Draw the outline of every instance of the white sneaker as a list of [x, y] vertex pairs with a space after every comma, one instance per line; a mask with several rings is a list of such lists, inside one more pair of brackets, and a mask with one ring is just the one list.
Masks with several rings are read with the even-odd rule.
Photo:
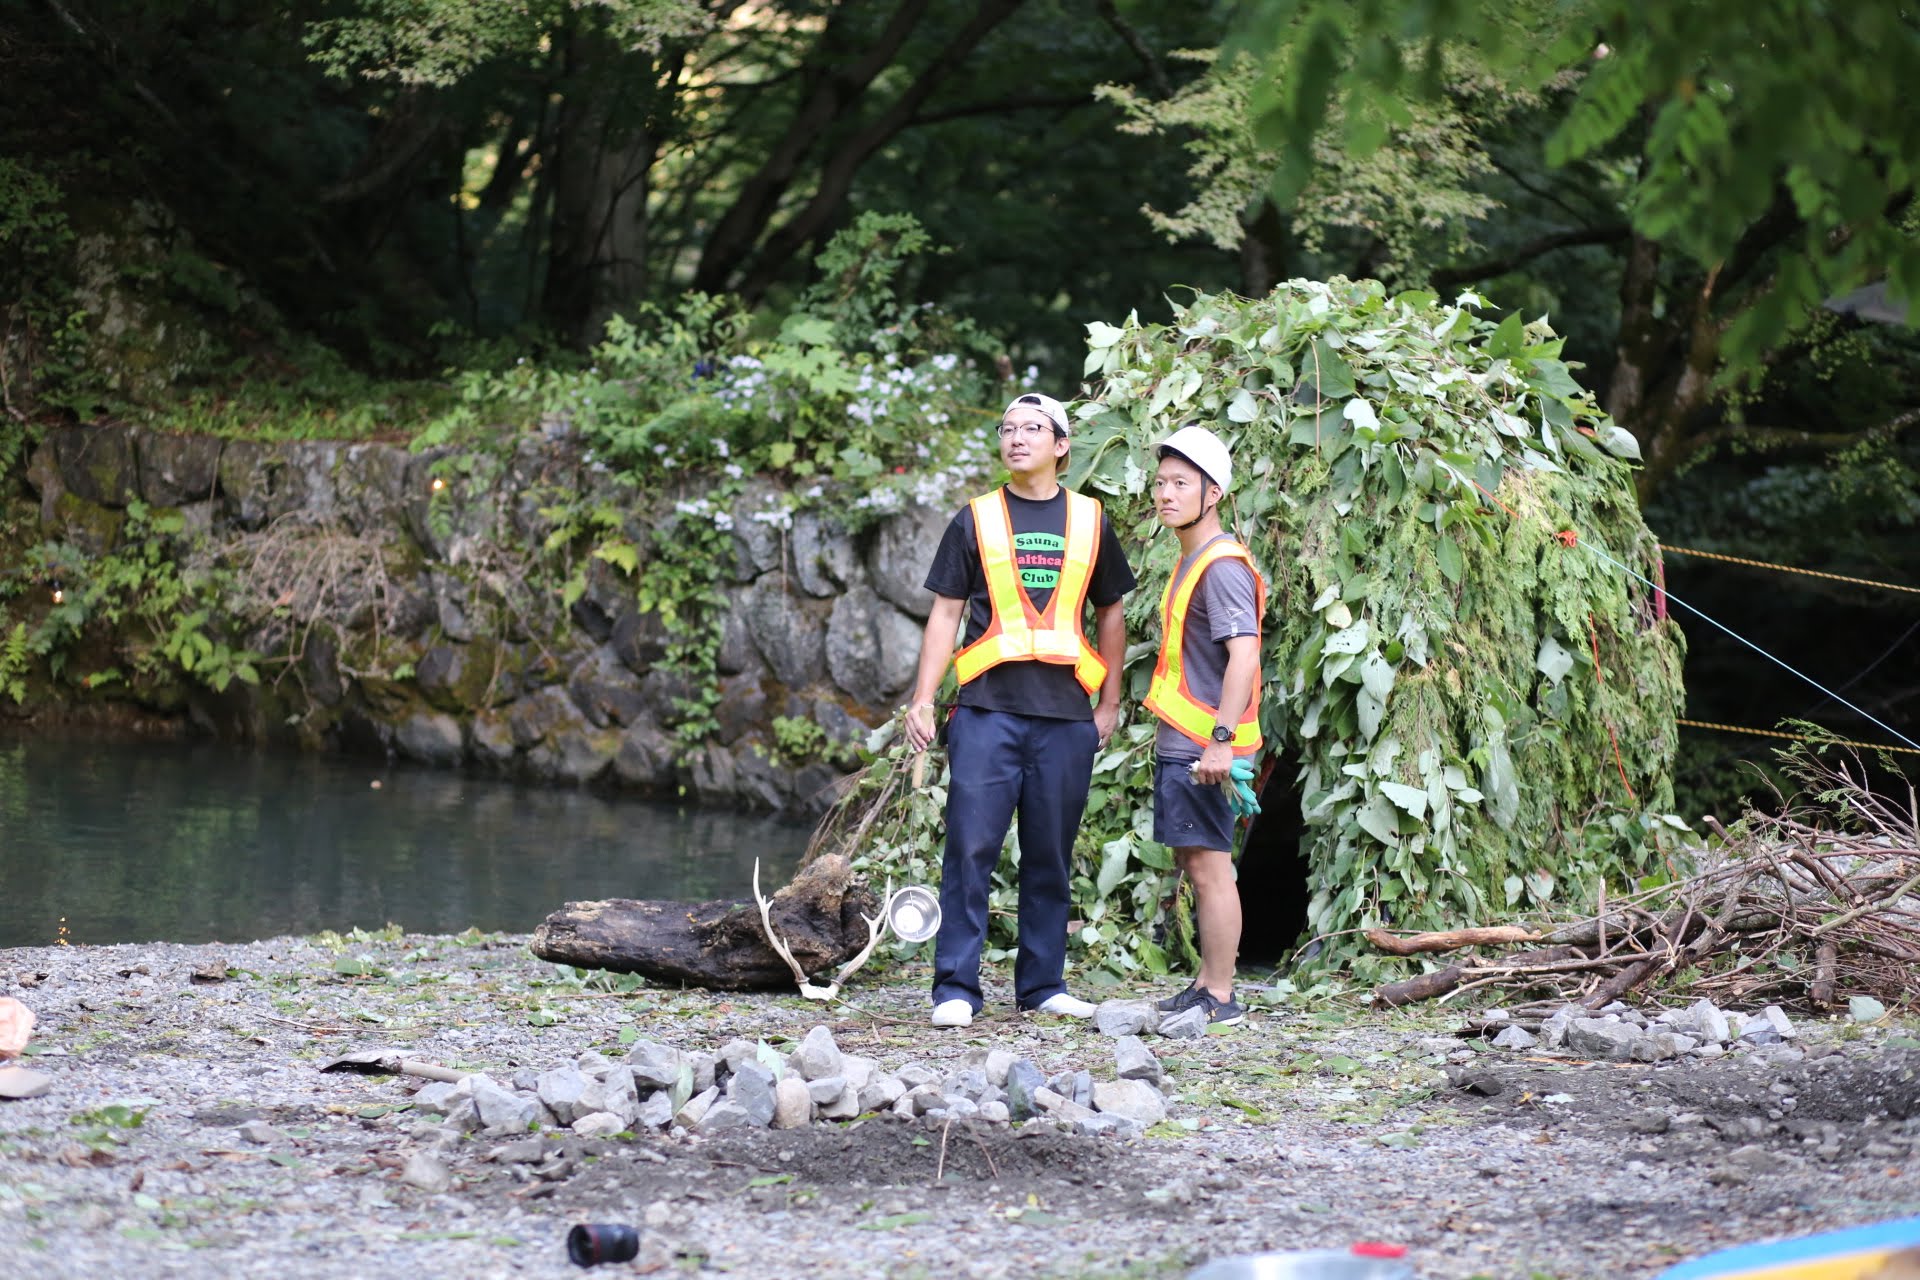
[[1083, 1019], [1090, 1018], [1095, 1014], [1095, 1005], [1062, 992], [1049, 998], [1038, 1007], [1037, 1011], [1053, 1015]]
[[938, 1027], [965, 1027], [971, 1024], [973, 1016], [972, 1008], [965, 999], [956, 998], [939, 1003], [932, 1009], [931, 1024]]

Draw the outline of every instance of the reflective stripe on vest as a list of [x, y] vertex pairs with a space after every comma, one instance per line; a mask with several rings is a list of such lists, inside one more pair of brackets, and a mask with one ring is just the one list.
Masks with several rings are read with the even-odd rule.
[[959, 652], [955, 660], [956, 677], [963, 685], [999, 663], [1026, 660], [1073, 666], [1077, 680], [1090, 694], [1099, 690], [1108, 668], [1086, 638], [1080, 622], [1098, 547], [1102, 516], [1101, 503], [1090, 497], [1066, 490], [1065, 547], [1060, 572], [1045, 612], [1035, 610], [1018, 576], [1011, 521], [1002, 489], [971, 501], [979, 553], [992, 613], [987, 631]]
[[[1253, 572], [1256, 585], [1256, 645], [1260, 620], [1264, 615], [1266, 588], [1248, 550], [1236, 541], [1224, 538], [1211, 542], [1177, 580], [1170, 578], [1162, 596], [1163, 638], [1158, 660], [1144, 705], [1160, 719], [1199, 745], [1211, 745], [1219, 708], [1199, 702], [1188, 685], [1183, 663], [1184, 628], [1193, 595], [1206, 570], [1220, 559], [1240, 559]], [[1262, 745], [1258, 712], [1260, 688], [1256, 677], [1247, 706], [1230, 742], [1234, 756], [1254, 755]]]

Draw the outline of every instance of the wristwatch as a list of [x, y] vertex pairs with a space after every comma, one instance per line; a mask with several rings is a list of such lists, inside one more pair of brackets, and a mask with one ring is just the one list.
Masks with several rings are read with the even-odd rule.
[[1233, 730], [1225, 726], [1215, 725], [1211, 732], [1211, 738], [1214, 743], [1221, 744], [1229, 744], [1233, 736]]

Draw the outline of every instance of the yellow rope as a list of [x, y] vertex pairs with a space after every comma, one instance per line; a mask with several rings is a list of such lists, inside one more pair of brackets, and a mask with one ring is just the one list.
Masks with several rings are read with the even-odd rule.
[[1729, 555], [1663, 544], [1659, 544], [1662, 551], [1753, 567], [1820, 578], [1886, 590], [1920, 594], [1920, 587], [1900, 584], [1894, 584]]
[[1920, 751], [1913, 748], [1860, 742], [1841, 739], [1818, 738], [1808, 735], [1677, 718], [1676, 724], [1690, 728], [1714, 730], [1742, 735], [1765, 737], [1806, 742], [1828, 743], [1867, 750], [1888, 751], [1920, 755]]

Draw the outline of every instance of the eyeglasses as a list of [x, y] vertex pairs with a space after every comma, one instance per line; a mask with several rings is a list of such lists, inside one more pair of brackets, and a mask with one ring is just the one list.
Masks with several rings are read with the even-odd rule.
[[1036, 438], [1044, 435], [1057, 434], [1057, 429], [1049, 424], [1026, 423], [1016, 424], [1007, 424], [1003, 423], [996, 428], [997, 435], [1004, 440], [1020, 434], [1029, 438]]

